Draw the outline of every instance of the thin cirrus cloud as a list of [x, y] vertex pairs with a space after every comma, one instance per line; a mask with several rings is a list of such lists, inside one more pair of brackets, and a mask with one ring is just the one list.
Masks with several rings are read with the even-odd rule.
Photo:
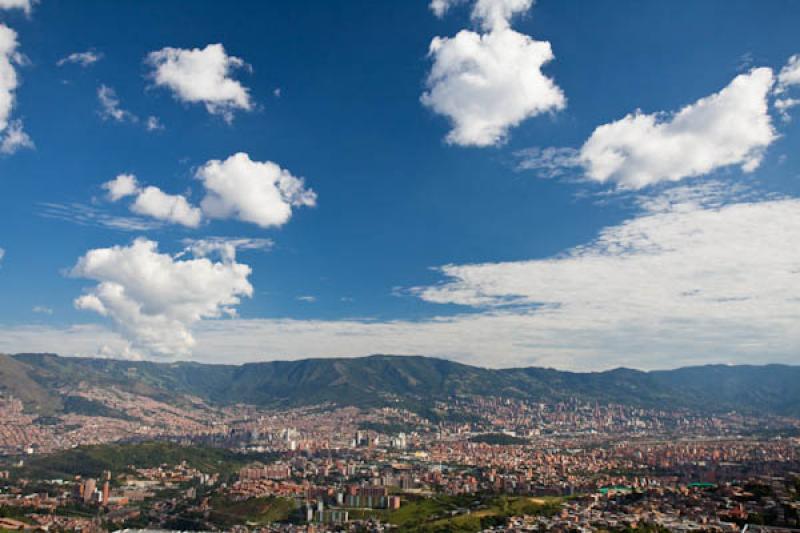
[[196, 257], [207, 257], [217, 253], [224, 259], [233, 260], [237, 251], [242, 250], [258, 250], [266, 252], [272, 249], [274, 245], [274, 241], [268, 238], [228, 237], [211, 236], [198, 239], [183, 239], [182, 243], [186, 248], [186, 252], [190, 252]]
[[246, 153], [237, 153], [224, 160], [210, 160], [197, 170], [196, 177], [204, 187], [205, 195], [198, 207], [192, 206], [185, 196], [168, 194], [153, 186], [141, 187], [136, 177], [130, 174], [120, 174], [114, 179], [103, 184], [110, 201], [116, 202], [126, 197], [135, 197], [130, 208], [134, 213], [193, 228], [199, 227], [204, 218], [217, 219], [234, 219], [254, 224], [263, 228], [281, 226], [288, 222], [295, 207], [316, 205], [316, 194], [305, 186], [304, 180], [293, 175], [272, 161], [253, 161]]
[[236, 262], [235, 256], [221, 254], [221, 259], [217, 260], [204, 256], [183, 259], [159, 252], [157, 242], [139, 238], [129, 245], [89, 250], [69, 272], [72, 277], [92, 280], [98, 283], [74, 301], [76, 309], [91, 311], [110, 318], [115, 328], [130, 344], [130, 352], [157, 357], [162, 356], [178, 357], [190, 354], [195, 342], [190, 328], [201, 320], [235, 315], [237, 306], [243, 297], [252, 297], [253, 289], [248, 280], [251, 270], [249, 266]]
[[[11, 116], [16, 102], [16, 90], [19, 84], [19, 80], [15, 65], [25, 64], [25, 60], [18, 50], [19, 45], [16, 32], [3, 24], [0, 24], [0, 136], [0, 151], [4, 154], [11, 154], [22, 148], [34, 148], [34, 143], [25, 131], [20, 120], [12, 120]], [[9, 7], [10, 3], [5, 6], [0, 7]]]
[[[98, 113], [104, 121], [109, 120], [120, 123], [129, 123], [138, 124], [140, 121], [139, 116], [123, 108], [119, 98], [115, 90], [111, 87], [101, 84], [98, 88], [97, 95], [100, 106]], [[142, 122], [146, 131], [151, 132], [162, 130], [165, 128], [158, 117], [150, 115]]]
[[753, 172], [760, 165], [766, 149], [778, 138], [769, 109], [776, 78], [770, 68], [762, 67], [737, 76], [725, 87], [674, 112], [644, 113], [638, 110], [618, 120], [597, 127], [580, 149], [566, 147], [534, 148], [517, 152], [519, 169], [533, 169], [545, 177], [560, 176], [578, 167], [589, 181], [609, 183], [620, 189], [640, 189], [659, 183], [680, 181], [687, 178], [703, 176], [725, 167], [738, 167], [745, 173]]
[[103, 54], [92, 50], [88, 50], [83, 52], [74, 52], [64, 57], [57, 61], [57, 66], [63, 66], [67, 64], [75, 64], [83, 67], [87, 67], [99, 61], [103, 58]]
[[133, 216], [119, 216], [107, 213], [103, 210], [93, 206], [80, 203], [63, 203], [45, 202], [39, 204], [38, 215], [48, 219], [60, 220], [83, 226], [100, 227], [118, 231], [134, 232], [154, 230], [164, 226], [163, 222], [148, 218]]
[[254, 108], [248, 89], [230, 76], [233, 70], [250, 67], [241, 59], [227, 54], [222, 44], [209, 44], [204, 48], [184, 49], [168, 47], [150, 53], [145, 60], [152, 69], [150, 77], [156, 86], [168, 88], [179, 101], [190, 103], [202, 103], [209, 113], [221, 116], [228, 122], [233, 121], [234, 111], [248, 111]]
[[100, 85], [97, 91], [97, 95], [100, 106], [99, 114], [103, 120], [112, 120], [118, 122], [138, 122], [138, 117], [134, 114], [122, 108], [120, 101], [115, 90], [107, 85]]
[[[507, 139], [510, 129], [527, 119], [543, 113], [563, 109], [566, 105], [566, 97], [554, 81], [542, 72], [542, 67], [555, 58], [549, 42], [539, 41], [513, 30], [510, 26], [510, 19], [515, 15], [526, 11], [532, 6], [532, 0], [476, 0], [471, 17], [481, 26], [483, 33], [464, 29], [452, 37], [434, 37], [429, 48], [429, 55], [433, 63], [426, 81], [427, 89], [420, 98], [423, 105], [450, 120], [452, 128], [445, 138], [448, 143], [464, 146], [487, 146], [501, 144]], [[435, 0], [429, 5], [437, 16], [442, 16], [455, 2], [451, 0]]]

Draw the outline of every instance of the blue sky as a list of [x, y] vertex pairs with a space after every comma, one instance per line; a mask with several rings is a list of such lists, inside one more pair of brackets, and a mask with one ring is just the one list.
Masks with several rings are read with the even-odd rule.
[[[800, 228], [798, 129], [792, 100], [800, 97], [800, 46], [796, 34], [800, 5], [793, 1], [737, 2], [459, 0], [384, 2], [70, 2], [3, 0], [0, 22], [15, 33], [16, 47], [4, 57], [18, 78], [6, 119], [2, 137], [25, 131], [0, 159], [0, 351], [45, 351], [83, 355], [228, 362], [374, 353], [421, 353], [489, 366], [540, 365], [574, 369], [662, 368], [689, 364], [799, 362], [800, 256], [794, 250]], [[120, 175], [135, 175], [135, 189], [112, 202], [109, 183]], [[276, 164], [306, 196], [271, 185]], [[220, 56], [229, 69], [218, 79], [211, 75]], [[266, 194], [259, 200], [245, 190], [252, 185]]]

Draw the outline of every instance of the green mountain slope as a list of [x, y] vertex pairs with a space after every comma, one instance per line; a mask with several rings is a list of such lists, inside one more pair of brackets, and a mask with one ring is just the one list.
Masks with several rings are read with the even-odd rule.
[[704, 366], [665, 371], [645, 372], [627, 369], [587, 373], [567, 372], [533, 367], [495, 370], [475, 367], [440, 359], [416, 356], [373, 356], [357, 358], [335, 358], [255, 363], [240, 365], [207, 365], [195, 363], [161, 363], [61, 357], [50, 354], [20, 354], [13, 356], [0, 356], [0, 390], [7, 390], [33, 408], [56, 410], [61, 408], [55, 389], [77, 389], [87, 386], [114, 386], [159, 399], [170, 399], [190, 395], [218, 404], [245, 403], [263, 406], [291, 406], [330, 403], [341, 405], [373, 406], [400, 403], [414, 409], [429, 407], [431, 400], [470, 395], [521, 398], [544, 402], [555, 402], [574, 397], [588, 401], [615, 402], [644, 407], [685, 407], [709, 411], [739, 410], [800, 416], [800, 367], [780, 365], [756, 366]]

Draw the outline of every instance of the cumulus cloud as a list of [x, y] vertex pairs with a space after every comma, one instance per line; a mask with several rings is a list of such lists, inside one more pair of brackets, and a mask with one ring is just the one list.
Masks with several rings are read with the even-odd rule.
[[[565, 107], [566, 99], [560, 88], [540, 69], [554, 58], [549, 42], [536, 40], [513, 30], [509, 26], [510, 16], [528, 9], [533, 2], [529, 0], [477, 0], [473, 10], [473, 18], [479, 21], [486, 33], [463, 30], [451, 38], [435, 37], [429, 46], [429, 57], [434, 61], [426, 82], [427, 90], [421, 95], [421, 102], [435, 112], [449, 118], [453, 128], [446, 137], [447, 142], [464, 146], [487, 146], [504, 143], [510, 129], [528, 118], [550, 111], [555, 111]], [[443, 13], [452, 2], [443, 1], [430, 4], [435, 13]]]
[[227, 55], [222, 44], [210, 44], [204, 48], [184, 49], [167, 47], [150, 53], [147, 58], [147, 63], [154, 69], [151, 75], [155, 85], [169, 88], [177, 99], [184, 102], [204, 104], [209, 113], [220, 115], [228, 121], [232, 120], [234, 110], [251, 110], [253, 106], [248, 89], [238, 81], [230, 77], [231, 71], [248, 66], [243, 60], [237, 57]]
[[[33, 143], [30, 137], [23, 131], [22, 122], [18, 120], [10, 120], [16, 98], [15, 93], [19, 83], [15, 66], [24, 62], [24, 58], [17, 50], [18, 46], [17, 35], [15, 31], [0, 23], [0, 133], [2, 137], [0, 141], [0, 152], [7, 154], [13, 153], [22, 148], [33, 148]], [[7, 1], [6, 5], [0, 5], [0, 8], [17, 7], [22, 7], [21, 2], [13, 2]], [[30, 3], [27, 3], [27, 9], [30, 9]]]
[[263, 227], [281, 226], [290, 219], [294, 207], [316, 205], [316, 194], [305, 186], [303, 179], [293, 176], [289, 171], [270, 161], [260, 162], [251, 160], [247, 153], [237, 153], [224, 160], [210, 160], [196, 171], [196, 178], [201, 181], [205, 191], [205, 195], [199, 207], [193, 206], [185, 196], [168, 194], [154, 186], [142, 187], [133, 174], [121, 174], [102, 185], [110, 201], [115, 202], [125, 197], [135, 197], [130, 208], [134, 213], [163, 221], [195, 228], [201, 224], [204, 218], [225, 219], [236, 219]]
[[191, 205], [183, 195], [173, 195], [165, 193], [155, 186], [149, 186], [140, 191], [131, 207], [132, 212], [142, 215], [150, 216], [157, 219], [194, 228], [198, 227], [202, 220], [202, 213], [200, 209]]
[[580, 158], [588, 178], [600, 182], [612, 182], [623, 188], [637, 189], [660, 182], [675, 181], [690, 177], [703, 175], [723, 167], [738, 166], [745, 172], [751, 172], [759, 166], [765, 149], [777, 138], [768, 110], [768, 98], [775, 79], [770, 68], [759, 68], [738, 76], [726, 87], [714, 94], [703, 98], [673, 114], [658, 113], [647, 114], [637, 111], [619, 120], [597, 127], [581, 149]]
[[776, 92], [780, 93], [784, 91], [788, 88], [795, 85], [800, 85], [800, 54], [795, 54], [789, 58], [787, 63], [778, 74]]
[[201, 180], [206, 190], [206, 194], [201, 203], [202, 211], [211, 218], [234, 218], [263, 227], [281, 226], [290, 220], [293, 206], [314, 206], [316, 202], [316, 194], [311, 190], [306, 188], [303, 179], [293, 176], [289, 171], [270, 161], [260, 162], [251, 160], [247, 153], [237, 153], [224, 160], [210, 160], [197, 171], [197, 178]]
[[0, 153], [8, 155], [12, 154], [23, 148], [33, 149], [35, 146], [31, 138], [23, 129], [21, 120], [12, 120], [9, 124], [0, 142]]
[[30, 14], [32, 7], [36, 0], [0, 0], [0, 9], [19, 9], [23, 10], [26, 14]]
[[228, 257], [215, 262], [207, 257], [180, 259], [159, 252], [157, 243], [140, 237], [128, 246], [119, 246], [89, 250], [70, 271], [72, 276], [96, 281], [97, 285], [75, 300], [75, 308], [91, 311], [110, 318], [119, 332], [130, 342], [133, 350], [160, 357], [177, 357], [189, 355], [195, 343], [190, 327], [201, 320], [235, 315], [241, 297], [251, 297], [253, 289], [248, 280], [251, 268]]
[[170, 223], [175, 223], [194, 228], [198, 227], [202, 221], [202, 213], [200, 209], [191, 205], [184, 195], [177, 195], [167, 194], [157, 187], [153, 186], [141, 187], [133, 174], [120, 174], [116, 178], [101, 185], [107, 192], [109, 200], [115, 202], [130, 195], [136, 197], [130, 208], [134, 213]]
[[472, 13], [472, 18], [480, 22], [484, 29], [495, 29], [508, 27], [511, 19], [514, 15], [527, 12], [533, 4], [533, 0], [476, 0]]
[[[472, 19], [479, 23], [486, 29], [499, 28], [508, 26], [512, 17], [519, 13], [523, 13], [529, 10], [533, 4], [533, 0], [475, 0], [471, 15]], [[454, 6], [465, 3], [465, 0], [431, 0], [429, 7], [437, 17], [441, 18]]]
[[794, 107], [800, 104], [800, 99], [796, 98], [779, 98], [774, 101], [774, 106], [783, 120], [785, 121], [789, 121], [791, 117], [790, 118], [789, 110]]
[[800, 104], [800, 99], [794, 97], [786, 96], [785, 93], [791, 88], [800, 85], [800, 53], [790, 57], [786, 65], [782, 68], [777, 77], [777, 83], [774, 91], [777, 96], [774, 102], [774, 106], [784, 121], [789, 121], [790, 117], [789, 110], [794, 107]]
[[463, 2], [463, 0], [431, 0], [429, 7], [435, 15], [440, 18], [444, 16], [450, 8], [454, 6]]
[[101, 85], [97, 91], [98, 99], [101, 107], [99, 113], [103, 120], [113, 120], [117, 122], [138, 122], [138, 117], [129, 111], [122, 109], [119, 99], [114, 89], [105, 85]]
[[90, 50], [83, 52], [78, 52], [72, 53], [64, 57], [57, 61], [57, 66], [62, 66], [66, 64], [76, 64], [82, 67], [87, 67], [102, 59], [103, 55], [104, 54]]
[[107, 182], [102, 185], [102, 188], [106, 190], [109, 200], [115, 202], [125, 197], [137, 194], [140, 190], [136, 177], [132, 174], [120, 174], [113, 179]]

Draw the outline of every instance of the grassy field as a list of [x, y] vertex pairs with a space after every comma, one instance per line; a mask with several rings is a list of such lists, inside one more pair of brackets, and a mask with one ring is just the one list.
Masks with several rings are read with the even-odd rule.
[[401, 508], [388, 514], [387, 520], [392, 523], [398, 525], [401, 531], [440, 532], [438, 531], [476, 532], [489, 526], [503, 524], [509, 516], [519, 515], [554, 514], [559, 508], [564, 499], [554, 497], [536, 498], [495, 496], [488, 495], [484, 496], [437, 496], [430, 498], [422, 498], [405, 501]]
[[219, 527], [224, 529], [238, 524], [257, 525], [264, 525], [274, 522], [287, 520], [295, 508], [293, 500], [277, 497], [267, 497], [255, 498], [244, 501], [235, 502], [218, 496], [211, 501], [212, 512], [209, 519]]

